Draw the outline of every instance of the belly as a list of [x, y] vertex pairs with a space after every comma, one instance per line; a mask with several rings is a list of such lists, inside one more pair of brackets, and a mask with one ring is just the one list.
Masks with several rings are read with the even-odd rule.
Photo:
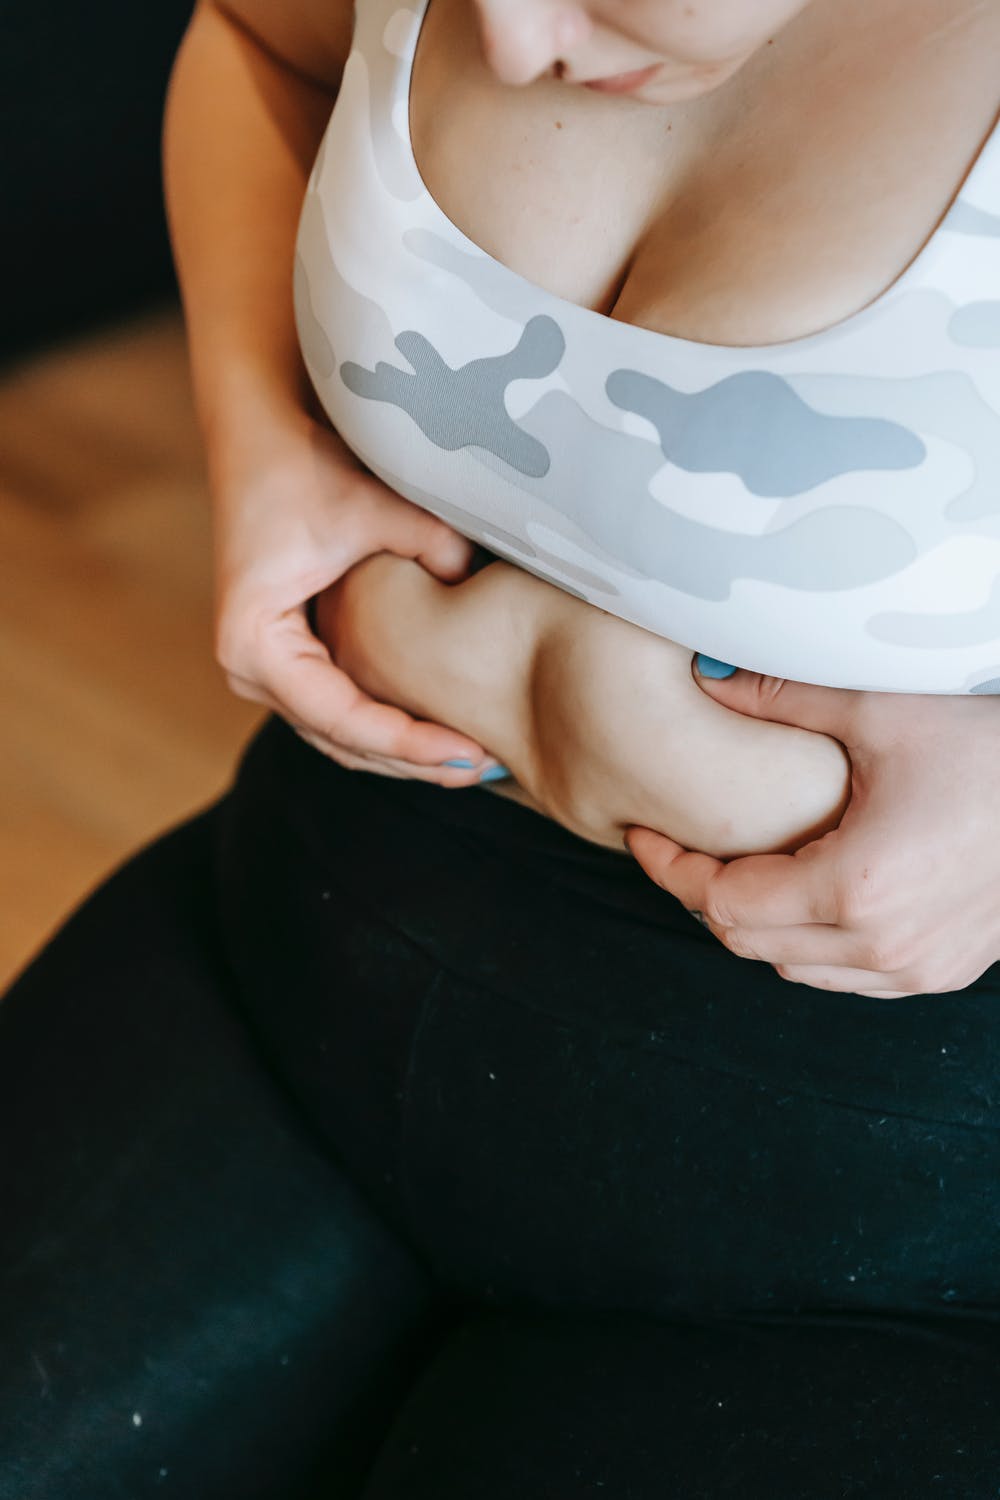
[[716, 857], [796, 848], [836, 824], [846, 803], [850, 772], [842, 747], [824, 736], [735, 714], [706, 697], [691, 676], [691, 651], [606, 613], [507, 563], [494, 562], [457, 586], [440, 584], [415, 563], [382, 555], [364, 562], [320, 601], [316, 623], [340, 664], [365, 691], [427, 719], [451, 725], [477, 740], [512, 771], [514, 781], [489, 788], [554, 818], [576, 834], [609, 848], [621, 849], [625, 828], [642, 823]]

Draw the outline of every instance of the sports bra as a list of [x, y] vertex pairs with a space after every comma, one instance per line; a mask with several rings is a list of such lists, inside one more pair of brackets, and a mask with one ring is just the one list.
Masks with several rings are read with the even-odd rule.
[[309, 376], [336, 431], [369, 469], [395, 490], [493, 552], [614, 615], [723, 661], [781, 677], [847, 688], [955, 694], [1000, 693], [1000, 127], [993, 130], [943, 221], [900, 277], [870, 305], [823, 332], [768, 346], [732, 348], [698, 343], [623, 322], [542, 289], [477, 247], [441, 210], [419, 176], [408, 126], [411, 67], [428, 0], [357, 0], [353, 39], [340, 90], [310, 177], [298, 227], [294, 291], [297, 329]]

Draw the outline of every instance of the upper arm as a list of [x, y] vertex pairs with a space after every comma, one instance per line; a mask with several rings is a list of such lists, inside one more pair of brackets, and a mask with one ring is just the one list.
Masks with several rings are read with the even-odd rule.
[[218, 9], [251, 35], [268, 52], [308, 80], [333, 93], [337, 91], [350, 49], [356, 0], [248, 0], [208, 0]]

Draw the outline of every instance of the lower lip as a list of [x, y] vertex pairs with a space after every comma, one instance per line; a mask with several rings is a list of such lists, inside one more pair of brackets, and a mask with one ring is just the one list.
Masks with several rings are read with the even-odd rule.
[[616, 94], [629, 93], [640, 87], [651, 79], [659, 70], [661, 64], [656, 64], [648, 68], [607, 78], [584, 81], [583, 86], [596, 91]]

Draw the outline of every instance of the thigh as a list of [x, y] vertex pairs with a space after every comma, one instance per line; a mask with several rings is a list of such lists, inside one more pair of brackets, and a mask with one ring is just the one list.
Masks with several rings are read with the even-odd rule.
[[211, 855], [214, 812], [178, 830], [131, 861], [83, 906], [20, 979], [0, 1010], [0, 1414], [1, 1500], [129, 1500], [170, 1492], [194, 1500], [312, 1495], [317, 1475], [335, 1476], [337, 1496], [351, 1495], [426, 1344], [431, 1304], [426, 1275], [318, 1143], [245, 1033], [216, 943]]
[[426, 1372], [400, 1413], [364, 1493], [364, 1500], [564, 1500], [720, 1500], [745, 1496], [781, 1500], [918, 1500], [994, 1500], [1000, 1457], [1000, 1329], [975, 1325], [943, 1332], [937, 1325], [875, 1319], [840, 1325], [804, 1318], [790, 1325], [709, 1327], [497, 1316], [469, 1322], [455, 1334]]
[[[517, 998], [452, 974], [439, 977], [426, 1008], [407, 1079], [404, 1174], [411, 1211], [410, 1232], [443, 1280], [469, 1296], [524, 1306], [585, 1307], [682, 1318], [794, 1311], [953, 1314], [958, 1320], [1000, 1304], [1000, 1142], [996, 1082], [1000, 1069], [1000, 991], [882, 1003], [800, 990], [720, 950], [695, 959], [695, 943], [667, 945], [661, 966], [642, 972], [656, 942], [644, 932], [632, 950], [588, 911], [588, 931], [569, 932], [525, 980]], [[544, 996], [528, 992], [529, 981], [548, 985]]]
[[[1000, 968], [965, 993], [886, 1002], [787, 985], [767, 966], [735, 958], [622, 858], [586, 845], [527, 811], [474, 791], [458, 793], [339, 771], [283, 730], [263, 736], [244, 770], [225, 838], [227, 929], [256, 1025], [311, 1118], [454, 1295], [488, 1304], [621, 1310], [665, 1319], [813, 1311], [956, 1316], [1000, 1305], [1000, 1102]], [[294, 1006], [270, 1003], [279, 978], [267, 968], [282, 951], [298, 951], [308, 980]]]

